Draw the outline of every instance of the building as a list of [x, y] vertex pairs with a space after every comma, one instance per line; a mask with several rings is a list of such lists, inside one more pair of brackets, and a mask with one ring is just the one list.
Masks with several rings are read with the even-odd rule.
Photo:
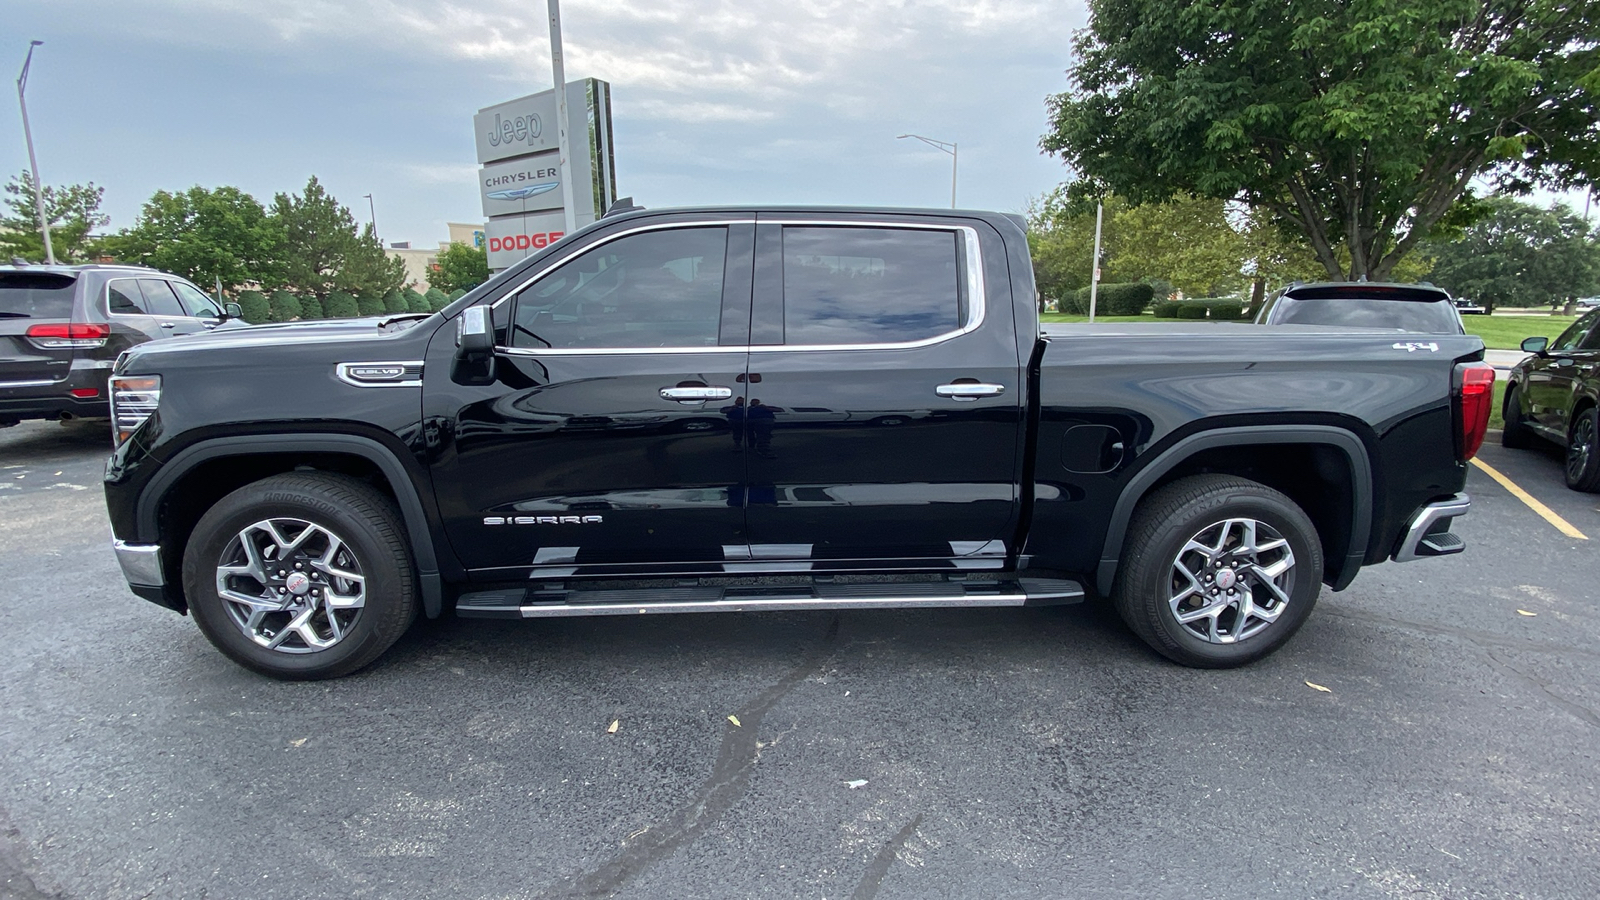
[[461, 243], [482, 249], [485, 242], [485, 230], [482, 224], [447, 223], [448, 239], [432, 249], [419, 247], [413, 248], [410, 242], [395, 242], [385, 249], [386, 256], [392, 259], [402, 259], [406, 270], [406, 286], [423, 293], [429, 288], [428, 273], [437, 262], [438, 254], [452, 243]]

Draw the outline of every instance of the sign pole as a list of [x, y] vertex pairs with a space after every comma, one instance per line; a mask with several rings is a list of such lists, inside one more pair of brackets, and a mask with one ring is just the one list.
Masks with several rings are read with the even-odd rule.
[[1102, 224], [1103, 204], [1097, 202], [1097, 208], [1094, 247], [1093, 269], [1091, 279], [1089, 305], [1089, 322], [1094, 323], [1096, 313], [1097, 287], [1100, 275], [1101, 228]]
[[560, 181], [564, 206], [566, 235], [576, 231], [574, 187], [571, 182], [571, 168], [568, 108], [560, 25], [559, 0], [547, 0], [550, 23], [550, 36], [553, 76], [556, 94]]
[[53, 252], [49, 223], [45, 214], [42, 196], [42, 182], [37, 164], [25, 98], [25, 88], [34, 48], [42, 44], [42, 41], [31, 41], [25, 63], [17, 81], [17, 89], [29, 159], [37, 219], [48, 264], [53, 266], [57, 262]]

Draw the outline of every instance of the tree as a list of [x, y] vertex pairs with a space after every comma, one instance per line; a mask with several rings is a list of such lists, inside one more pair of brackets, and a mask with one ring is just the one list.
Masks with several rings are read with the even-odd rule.
[[1512, 189], [1593, 184], [1600, 173], [1600, 142], [1593, 139], [1600, 108], [1600, 69], [1595, 68], [1600, 5], [1593, 0], [1554, 4], [1543, 0], [1387, 0], [1331, 4], [1321, 0], [1090, 0], [1091, 25], [1076, 38], [1070, 90], [1048, 99], [1052, 126], [1040, 145], [1082, 173], [1079, 193], [1116, 192], [1135, 203], [1165, 200], [1179, 193], [1246, 203], [1271, 212], [1302, 234], [1328, 278], [1384, 280], [1434, 230], [1463, 223], [1473, 211], [1466, 191], [1475, 177]]
[[[96, 249], [91, 233], [94, 229], [106, 226], [111, 220], [99, 211], [105, 189], [92, 183], [58, 187], [46, 185], [42, 189], [43, 205], [50, 228], [52, 249], [58, 263], [88, 262]], [[33, 179], [30, 171], [24, 170], [5, 185], [5, 215], [0, 216], [0, 257], [8, 263], [13, 255], [34, 262], [44, 262], [46, 258], [36, 210]]]
[[269, 298], [259, 291], [247, 290], [237, 293], [237, 301], [240, 305], [243, 320], [252, 324], [265, 324], [276, 320], [272, 316]]
[[453, 242], [438, 254], [436, 265], [428, 270], [428, 284], [447, 293], [457, 290], [470, 290], [487, 281], [490, 276], [486, 249], [480, 247], [476, 248], [460, 242]]
[[340, 291], [332, 291], [321, 305], [327, 318], [354, 318], [362, 315], [356, 298], [348, 293]]
[[334, 291], [380, 297], [404, 284], [404, 266], [401, 260], [387, 258], [370, 225], [359, 231], [352, 214], [324, 189], [313, 175], [302, 193], [293, 195], [280, 193], [275, 196], [271, 213], [285, 234], [281, 265], [276, 282], [299, 294], [328, 299]]
[[1432, 275], [1434, 281], [1458, 296], [1476, 299], [1492, 311], [1495, 306], [1531, 307], [1562, 302], [1600, 290], [1600, 240], [1590, 232], [1583, 220], [1564, 205], [1545, 209], [1508, 197], [1491, 197], [1484, 201], [1488, 215], [1466, 229], [1459, 240], [1430, 246], [1436, 260]]
[[432, 311], [426, 299], [423, 295], [412, 288], [408, 287], [402, 290], [402, 295], [405, 300], [408, 311], [414, 313], [428, 313]]
[[430, 312], [436, 312], [444, 308], [449, 302], [448, 296], [443, 291], [436, 287], [430, 287], [424, 296], [425, 299], [429, 305]]
[[245, 285], [273, 282], [285, 244], [282, 229], [253, 196], [229, 185], [211, 189], [195, 186], [176, 194], [158, 190], [144, 205], [134, 226], [107, 239], [107, 249], [123, 261], [138, 263], [176, 274], [203, 285], [220, 281], [226, 291]]
[[305, 312], [298, 298], [291, 293], [281, 290], [273, 292], [268, 298], [272, 322], [287, 322], [305, 317]]

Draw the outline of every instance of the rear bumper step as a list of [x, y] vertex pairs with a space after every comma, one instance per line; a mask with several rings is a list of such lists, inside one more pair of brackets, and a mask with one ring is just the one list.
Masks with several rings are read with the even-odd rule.
[[1076, 581], [1026, 578], [1008, 581], [927, 583], [814, 584], [806, 586], [693, 586], [631, 590], [546, 590], [536, 589], [470, 592], [459, 597], [456, 610], [458, 616], [478, 618], [536, 618], [606, 615], [840, 609], [1045, 606], [1076, 603], [1084, 599], [1084, 590]]

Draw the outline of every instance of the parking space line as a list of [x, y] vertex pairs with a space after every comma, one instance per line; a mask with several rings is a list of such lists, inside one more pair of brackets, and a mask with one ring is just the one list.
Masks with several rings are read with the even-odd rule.
[[1574, 539], [1588, 540], [1587, 536], [1493, 467], [1474, 456], [1471, 462], [1487, 474], [1536, 513], [1565, 535]]

